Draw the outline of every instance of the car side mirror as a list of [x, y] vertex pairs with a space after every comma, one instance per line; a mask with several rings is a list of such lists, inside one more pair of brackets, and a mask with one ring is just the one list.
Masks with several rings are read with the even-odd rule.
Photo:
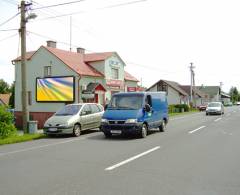
[[151, 108], [149, 104], [146, 104], [144, 108], [144, 109], [146, 112], [150, 112], [151, 110]]

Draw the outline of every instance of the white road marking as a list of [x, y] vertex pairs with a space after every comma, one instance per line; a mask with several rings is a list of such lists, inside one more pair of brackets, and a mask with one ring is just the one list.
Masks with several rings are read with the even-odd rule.
[[0, 157], [3, 156], [7, 155], [12, 154], [23, 152], [29, 151], [33, 150], [47, 147], [51, 146], [60, 145], [58, 144], [63, 144], [67, 143], [81, 140], [86, 139], [85, 137], [80, 137], [82, 138], [68, 140], [66, 141], [58, 142], [56, 143], [43, 145], [32, 147], [19, 150], [17, 150], [9, 152], [0, 153]]
[[160, 146], [156, 146], [158, 147], [155, 147], [149, 150], [137, 155], [130, 158], [119, 163], [105, 169], [105, 171], [110, 171], [121, 166], [130, 162], [139, 158], [152, 152], [160, 148]]
[[191, 134], [206, 127], [207, 126], [202, 126], [194, 130], [187, 132], [190, 134]]
[[185, 117], [177, 117], [175, 118], [171, 118], [170, 121], [172, 121], [182, 119], [187, 118]]
[[222, 119], [223, 118], [216, 118], [218, 119], [214, 120], [216, 122]]

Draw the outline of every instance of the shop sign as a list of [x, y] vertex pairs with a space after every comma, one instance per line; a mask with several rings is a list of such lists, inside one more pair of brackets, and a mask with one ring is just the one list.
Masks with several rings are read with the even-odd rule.
[[136, 92], [136, 87], [127, 87], [127, 91], [130, 92]]
[[124, 85], [123, 81], [119, 80], [106, 80], [106, 85], [113, 87], [120, 86], [118, 87], [122, 87]]

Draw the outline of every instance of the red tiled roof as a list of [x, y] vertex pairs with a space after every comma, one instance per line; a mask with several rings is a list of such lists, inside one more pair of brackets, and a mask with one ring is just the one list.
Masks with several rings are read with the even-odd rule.
[[[109, 57], [110, 57], [115, 53], [113, 52], [96, 53], [88, 54], [83, 54], [75, 52], [72, 52], [55, 48], [50, 47], [42, 46], [44, 48], [54, 55], [65, 64], [71, 68], [74, 71], [80, 75], [88, 76], [103, 77], [104, 77], [104, 75], [92, 67], [93, 66], [88, 65], [88, 62], [100, 61], [105, 60]], [[125, 71], [124, 79], [127, 80], [132, 81], [139, 82], [137, 79], [127, 72]], [[30, 60], [36, 51], [26, 52], [26, 60]], [[19, 57], [12, 61], [21, 61], [21, 57]]]
[[45, 48], [50, 52], [56, 56], [58, 58], [65, 64], [71, 68], [73, 70], [80, 75], [88, 76], [103, 77], [103, 75], [99, 72], [83, 61], [83, 56], [84, 54], [73, 52], [62, 50], [54, 48], [42, 46]]
[[101, 61], [107, 59], [107, 58], [112, 56], [114, 53], [115, 52], [106, 52], [102, 53], [98, 53], [86, 54], [84, 56], [84, 61], [87, 62]]
[[[33, 55], [36, 51], [29, 51], [31, 52], [26, 52], [26, 60], [30, 60]], [[12, 61], [21, 61], [21, 56], [18, 57]]]
[[11, 94], [0, 94], [0, 101], [1, 101], [6, 105], [10, 104], [9, 103], [10, 98]]
[[125, 80], [138, 82], [140, 81], [138, 80], [133, 76], [132, 75], [125, 71], [123, 72], [125, 73], [124, 78]]

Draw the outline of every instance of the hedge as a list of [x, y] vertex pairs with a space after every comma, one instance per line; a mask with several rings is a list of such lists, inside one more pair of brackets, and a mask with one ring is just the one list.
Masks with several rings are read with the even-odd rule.
[[14, 119], [14, 118], [13, 114], [7, 111], [7, 107], [1, 106], [0, 107], [0, 139], [3, 139], [11, 136], [17, 134], [17, 130], [14, 125], [13, 123]]
[[169, 105], [168, 109], [169, 111], [169, 113], [177, 113], [182, 111], [183, 108], [184, 110], [184, 112], [189, 112], [189, 106], [186, 104], [177, 104], [175, 105]]

